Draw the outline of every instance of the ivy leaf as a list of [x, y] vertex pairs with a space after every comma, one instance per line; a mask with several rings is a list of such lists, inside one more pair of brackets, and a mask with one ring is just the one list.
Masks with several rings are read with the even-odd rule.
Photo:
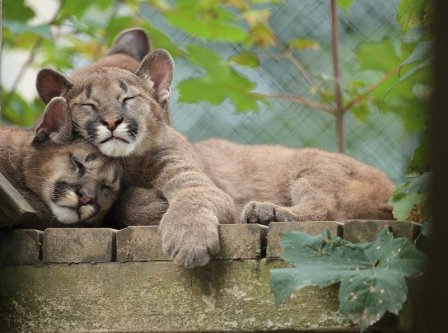
[[366, 123], [365, 122], [368, 117], [370, 113], [369, 107], [368, 107], [367, 103], [360, 103], [360, 104], [354, 107], [350, 108], [350, 112], [352, 112], [357, 119], [362, 123]]
[[341, 311], [364, 330], [382, 317], [386, 311], [398, 313], [406, 299], [407, 289], [405, 277], [418, 277], [423, 273], [426, 261], [425, 255], [416, 249], [414, 245], [406, 239], [402, 238], [394, 239], [391, 232], [386, 228], [380, 232], [376, 241], [368, 243], [351, 243], [338, 237], [332, 239], [329, 232], [325, 231], [321, 235], [313, 236], [298, 231], [285, 233], [282, 237], [281, 243], [285, 250], [283, 259], [296, 267], [276, 269], [271, 270], [271, 286], [277, 305], [287, 300], [294, 289], [300, 289], [307, 286], [316, 286], [323, 287], [340, 282], [339, 300], [341, 305]]
[[235, 106], [237, 111], [241, 112], [253, 110], [258, 110], [257, 100], [258, 101], [263, 99], [252, 91], [256, 85], [241, 74], [237, 72], [222, 58], [217, 54], [207, 49], [197, 46], [191, 45], [187, 47], [189, 61], [204, 69], [205, 76], [197, 78], [192, 78], [181, 81], [178, 85], [180, 96], [179, 100], [183, 102], [192, 103], [203, 101], [207, 101], [213, 105], [217, 105], [221, 103], [227, 98], [231, 100]]

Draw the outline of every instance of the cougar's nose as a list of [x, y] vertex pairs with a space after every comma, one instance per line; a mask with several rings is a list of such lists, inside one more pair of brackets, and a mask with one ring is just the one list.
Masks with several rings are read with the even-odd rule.
[[117, 117], [113, 118], [110, 118], [103, 121], [103, 124], [107, 126], [107, 128], [111, 131], [115, 130], [120, 123], [122, 123], [123, 119], [122, 117]]
[[92, 203], [93, 202], [93, 198], [87, 195], [84, 191], [80, 190], [77, 191], [78, 198], [78, 202], [81, 206], [85, 206]]

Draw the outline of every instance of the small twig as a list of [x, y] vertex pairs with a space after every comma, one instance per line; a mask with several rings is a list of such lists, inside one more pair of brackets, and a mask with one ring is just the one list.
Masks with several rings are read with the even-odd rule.
[[318, 102], [301, 97], [295, 96], [284, 95], [268, 94], [261, 94], [263, 93], [259, 94], [259, 95], [264, 97], [276, 99], [285, 100], [296, 103], [297, 104], [308, 106], [312, 108], [316, 109], [330, 113], [335, 113], [335, 108], [329, 105], [322, 104]]
[[[29, 67], [33, 63], [36, 56], [37, 52], [41, 46], [44, 40], [44, 37], [39, 36], [34, 43], [30, 50], [28, 58], [25, 62], [21, 68], [12, 85], [4, 101], [4, 107], [8, 104], [10, 99], [13, 95], [24, 76]], [[56, 11], [54, 15], [48, 23], [48, 25], [54, 24], [60, 12], [64, 2], [65, 1], [61, 0], [59, 8]]]
[[370, 94], [384, 82], [392, 76], [398, 73], [400, 69], [400, 65], [390, 70], [379, 80], [370, 85], [363, 94], [352, 99], [344, 106], [343, 111], [346, 112], [351, 108], [360, 103], [363, 99], [368, 98]]
[[278, 47], [282, 50], [282, 53], [286, 59], [287, 59], [297, 68], [309, 85], [314, 86], [315, 84], [311, 76], [311, 75], [305, 68], [299, 60], [295, 57], [294, 56], [289, 48], [281, 43], [278, 39], [276, 39], [276, 43]]
[[338, 143], [338, 151], [342, 153], [345, 151], [344, 124], [344, 112], [342, 102], [342, 95], [340, 81], [339, 53], [338, 44], [339, 40], [338, 27], [338, 20], [337, 11], [336, 0], [330, 0], [331, 29], [332, 47], [332, 54], [334, 77], [335, 92], [336, 102], [336, 131]]

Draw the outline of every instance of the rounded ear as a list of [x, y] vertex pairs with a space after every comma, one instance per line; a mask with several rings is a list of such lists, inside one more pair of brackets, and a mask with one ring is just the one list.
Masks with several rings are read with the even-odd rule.
[[73, 82], [62, 74], [54, 70], [47, 68], [43, 68], [45, 69], [40, 70], [37, 76], [36, 86], [39, 96], [43, 101], [46, 105], [53, 97], [61, 96], [73, 87]]
[[113, 46], [108, 53], [108, 55], [119, 54], [125, 54], [130, 56], [140, 62], [144, 57], [150, 50], [151, 46], [147, 33], [143, 29], [137, 28], [132, 28], [122, 31], [116, 38]]
[[149, 81], [155, 92], [155, 96], [158, 102], [162, 104], [167, 101], [170, 95], [170, 87], [173, 77], [174, 63], [172, 58], [166, 50], [160, 49], [156, 49], [147, 55], [140, 64], [135, 74]]
[[72, 138], [72, 120], [70, 111], [66, 100], [62, 97], [55, 97], [48, 103], [39, 123], [35, 128], [34, 131], [33, 143], [41, 143], [50, 140], [56, 143], [61, 143], [70, 141]]

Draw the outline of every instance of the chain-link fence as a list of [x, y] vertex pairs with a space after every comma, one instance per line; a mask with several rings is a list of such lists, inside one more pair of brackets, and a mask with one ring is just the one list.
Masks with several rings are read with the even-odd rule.
[[[261, 143], [282, 144], [292, 147], [317, 147], [333, 151], [337, 150], [335, 130], [335, 118], [330, 114], [286, 101], [270, 100], [268, 104], [261, 103], [259, 112], [237, 114], [233, 105], [227, 102], [215, 107], [204, 103], [192, 105], [178, 102], [178, 92], [174, 89], [171, 101], [172, 125], [188, 136], [193, 142], [211, 137], [219, 137], [242, 143]], [[400, 120], [392, 113], [373, 111], [363, 123], [347, 112], [345, 119], [346, 153], [375, 166], [387, 173], [396, 182], [402, 181], [408, 161], [417, 143], [417, 138], [407, 133]], [[271, 13], [270, 24], [280, 42], [286, 43], [291, 39], [305, 36], [320, 43], [320, 50], [300, 52], [299, 58], [304, 67], [318, 78], [332, 77], [332, 68], [329, 5], [329, 1], [301, 0], [286, 0], [269, 8]], [[348, 13], [339, 10], [340, 52], [340, 59], [343, 83], [360, 75], [360, 69], [354, 66], [356, 49], [361, 42], [376, 42], [385, 38], [400, 39], [400, 32], [396, 20], [396, 11], [398, 0], [356, 0]], [[274, 94], [303, 96], [312, 99], [317, 98], [310, 95], [310, 84], [297, 70], [291, 62], [280, 60], [268, 55], [261, 55], [261, 67], [255, 70], [244, 68], [238, 68], [257, 84], [257, 91]], [[191, 38], [167, 24], [162, 17], [149, 8], [142, 10], [141, 15], [149, 18], [153, 25], [167, 34], [178, 46], [185, 46], [192, 42]], [[174, 85], [185, 78], [201, 75], [200, 70], [179, 58], [176, 62]], [[212, 43], [208, 47], [218, 51], [224, 56], [233, 54], [241, 48], [237, 45], [232, 46]]]

